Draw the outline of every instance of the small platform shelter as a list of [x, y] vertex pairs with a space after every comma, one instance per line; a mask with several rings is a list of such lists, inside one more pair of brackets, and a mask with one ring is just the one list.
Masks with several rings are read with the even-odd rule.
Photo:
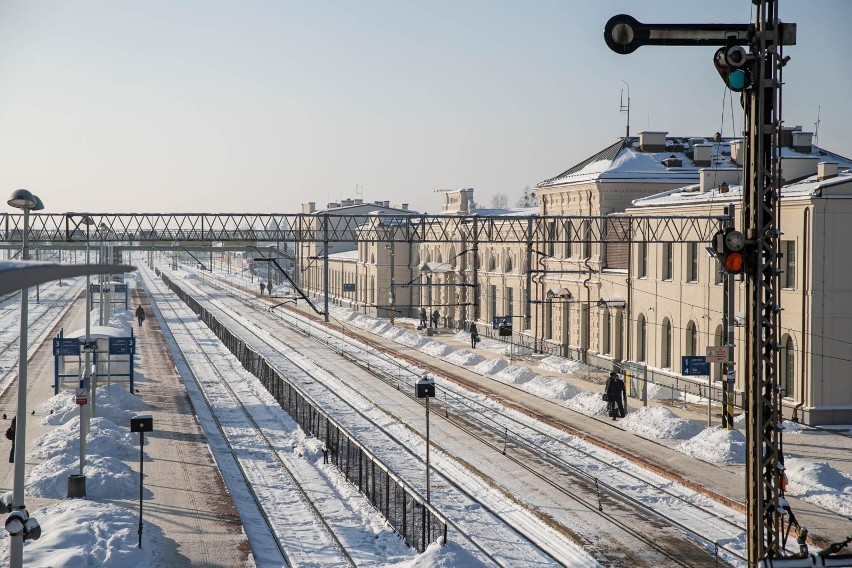
[[87, 345], [85, 328], [65, 334], [63, 329], [53, 340], [53, 351], [55, 363], [54, 394], [58, 394], [61, 390], [79, 387], [83, 375], [86, 351], [90, 352], [94, 372], [93, 379], [95, 386], [116, 383], [126, 383], [130, 393], [134, 392], [134, 370], [135, 338], [132, 328], [129, 333], [124, 329], [108, 326], [91, 326], [89, 336], [90, 340]]
[[98, 283], [90, 283], [89, 288], [90, 305], [93, 306], [100, 303], [102, 296], [100, 291], [103, 286], [103, 301], [111, 307], [116, 307], [125, 309], [129, 309], [129, 288], [127, 282], [113, 282], [107, 281], [102, 284]]

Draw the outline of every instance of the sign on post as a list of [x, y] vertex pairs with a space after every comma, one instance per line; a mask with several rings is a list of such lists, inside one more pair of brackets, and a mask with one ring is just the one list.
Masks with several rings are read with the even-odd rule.
[[728, 346], [708, 346], [706, 349], [706, 360], [711, 363], [724, 362], [728, 360]]
[[79, 339], [75, 338], [55, 338], [53, 341], [53, 352], [54, 356], [71, 356], [75, 355], [79, 356], [81, 352]]
[[710, 366], [705, 356], [682, 356], [682, 370], [681, 374], [685, 376], [710, 376]]
[[77, 405], [84, 405], [88, 404], [88, 394], [86, 388], [77, 388], [75, 395], [75, 401]]
[[356, 290], [356, 284], [354, 283], [344, 283], [343, 286], [343, 292], [355, 292]]
[[129, 355], [135, 353], [135, 338], [129, 337], [127, 338], [109, 338], [109, 355]]

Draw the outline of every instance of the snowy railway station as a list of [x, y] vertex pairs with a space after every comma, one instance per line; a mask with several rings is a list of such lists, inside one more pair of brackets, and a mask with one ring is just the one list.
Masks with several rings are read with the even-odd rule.
[[[0, 461], [0, 568], [512, 567], [852, 568], [852, 264], [852, 166], [844, 50], [852, 8], [841, 0], [779, 8], [779, 0], [706, 3], [691, 12], [739, 23], [653, 23], [683, 10], [662, 0], [643, 1], [638, 19], [598, 3], [263, 3], [118, 3], [96, 6], [10, 2], [2, 4], [1, 179], [13, 190], [0, 214], [0, 415], [9, 457]], [[614, 83], [621, 92], [618, 106], [603, 103]], [[641, 116], [647, 127], [631, 134], [631, 114]], [[627, 119], [614, 142], [613, 115]]]
[[[743, 488], [744, 434], [728, 429], [706, 425], [707, 400], [661, 385], [649, 385], [646, 402], [629, 397], [626, 417], [613, 423], [601, 398], [606, 372], [565, 358], [518, 352], [495, 336], [470, 345], [470, 333], [439, 326], [425, 331], [416, 318], [383, 319], [332, 304], [327, 322], [285, 282], [261, 295], [255, 287], [266, 266], [254, 274], [217, 261], [200, 270], [192, 255], [135, 254], [136, 272], [123, 275], [132, 299], [129, 308], [93, 309], [91, 317], [136, 338], [136, 392], [125, 382], [100, 386], [86, 446], [86, 499], [67, 499], [69, 477], [78, 473], [80, 414], [73, 387], [54, 395], [52, 338], [57, 330], [85, 327], [85, 283], [80, 279], [47, 284], [30, 315], [31, 344], [26, 503], [44, 531], [40, 539], [27, 541], [24, 554], [37, 565], [59, 565], [78, 557], [103, 566], [257, 565], [459, 566], [744, 565]], [[852, 469], [849, 465], [850, 435], [784, 422], [788, 498], [800, 524], [810, 529], [812, 551], [843, 539], [849, 524]], [[11, 415], [19, 307], [16, 294], [3, 300], [3, 411]], [[139, 492], [138, 438], [127, 430], [132, 416], [153, 415], [153, 430], [145, 437], [142, 547], [137, 549]], [[437, 392], [430, 418], [430, 474], [426, 482], [425, 411], [413, 392], [423, 372], [434, 378]], [[0, 474], [10, 489], [13, 464], [4, 464]], [[136, 305], [147, 315], [140, 325], [133, 314]]]

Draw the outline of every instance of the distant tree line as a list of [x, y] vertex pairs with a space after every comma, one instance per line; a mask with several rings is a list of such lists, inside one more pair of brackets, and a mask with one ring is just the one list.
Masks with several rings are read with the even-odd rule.
[[[538, 200], [534, 192], [528, 184], [522, 192], [521, 196], [515, 201], [514, 206], [520, 208], [538, 207]], [[492, 196], [490, 206], [494, 209], [507, 209], [509, 206], [509, 200], [508, 195], [504, 192], [500, 192]]]

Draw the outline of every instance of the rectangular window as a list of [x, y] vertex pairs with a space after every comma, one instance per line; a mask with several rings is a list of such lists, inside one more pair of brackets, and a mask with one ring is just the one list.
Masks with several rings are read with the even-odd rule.
[[781, 249], [784, 256], [782, 260], [782, 265], [784, 272], [782, 277], [783, 279], [783, 288], [796, 288], [796, 256], [795, 241], [782, 241], [782, 245]]
[[697, 243], [687, 243], [687, 282], [698, 282], [698, 248]]
[[497, 304], [497, 286], [493, 285], [490, 286], [489, 303], [490, 314], [493, 318], [503, 314], [496, 314]]
[[638, 250], [638, 268], [638, 278], [647, 278], [648, 252], [648, 245], [645, 241], [641, 243], [639, 243]]
[[582, 254], [582, 258], [591, 258], [591, 221], [583, 221], [583, 231]]
[[510, 317], [513, 315], [513, 288], [507, 286], [506, 291], [506, 306], [505, 310], [504, 315]]
[[553, 319], [553, 303], [549, 301], [546, 305], [545, 313], [544, 330], [544, 339], [548, 340], [552, 339]]
[[555, 241], [557, 237], [556, 230], [556, 221], [549, 221], [547, 224], [547, 239], [546, 254], [551, 257], [554, 256], [555, 246]]
[[673, 247], [672, 243], [663, 243], [662, 266], [662, 280], [672, 280], [673, 264]]
[[563, 253], [563, 258], [571, 258], [572, 254], [573, 226], [573, 222], [569, 219], [564, 222], [564, 238], [565, 240]]

